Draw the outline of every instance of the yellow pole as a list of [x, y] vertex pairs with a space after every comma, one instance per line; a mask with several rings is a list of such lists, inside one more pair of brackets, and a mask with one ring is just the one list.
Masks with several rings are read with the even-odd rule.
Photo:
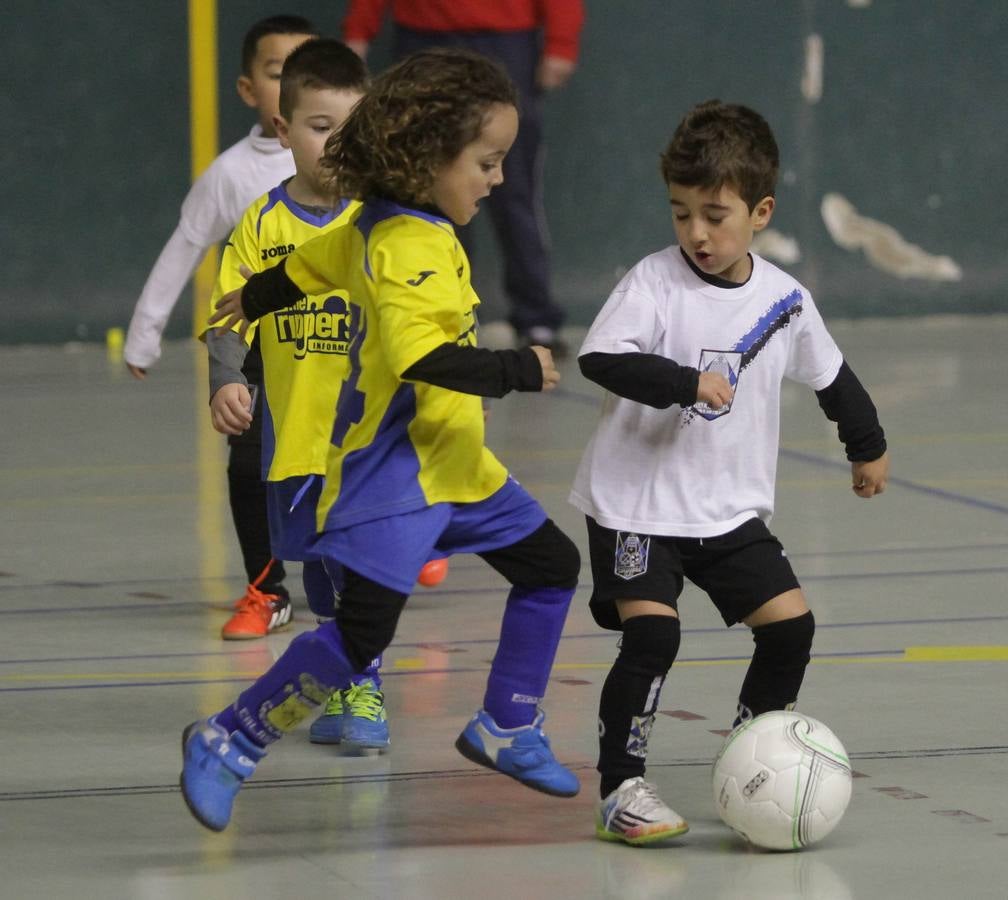
[[[197, 179], [218, 155], [218, 102], [217, 11], [216, 0], [189, 0], [190, 141], [191, 145], [191, 179]], [[207, 253], [194, 275], [193, 325], [194, 337], [201, 332], [217, 272], [217, 247], [212, 247]]]
[[[199, 564], [197, 596], [209, 602], [201, 626], [204, 632], [193, 646], [219, 640], [219, 629], [226, 617], [218, 609], [236, 587], [224, 582], [228, 561], [228, 541], [232, 533], [227, 520], [225, 439], [210, 426], [207, 391], [207, 355], [203, 343], [193, 341], [196, 485], [197, 489], [195, 531], [198, 543], [196, 554]], [[217, 5], [215, 0], [188, 0], [190, 99], [191, 175], [194, 181], [218, 155]], [[194, 276], [193, 329], [199, 335], [205, 322], [218, 265], [215, 246], [209, 250]], [[200, 709], [192, 712], [204, 715], [217, 710], [226, 703], [232, 685], [208, 685], [200, 690]]]

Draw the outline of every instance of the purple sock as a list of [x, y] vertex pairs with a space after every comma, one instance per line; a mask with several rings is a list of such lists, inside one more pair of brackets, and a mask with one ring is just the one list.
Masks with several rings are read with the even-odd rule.
[[255, 744], [264, 747], [290, 731], [316, 707], [325, 701], [335, 688], [346, 683], [355, 672], [344, 650], [341, 635], [335, 623], [329, 621], [313, 631], [299, 634], [272, 667], [238, 697], [234, 704], [216, 715], [215, 721], [230, 732], [239, 730]]
[[510, 592], [502, 621], [500, 638], [489, 676], [484, 701], [484, 708], [503, 729], [531, 724], [543, 697], [574, 588], [546, 588], [528, 589], [515, 586]]
[[371, 661], [365, 669], [352, 677], [351, 683], [359, 684], [367, 680], [371, 680], [377, 689], [381, 690], [382, 681], [379, 670], [382, 663], [382, 656], [380, 655]]
[[226, 730], [229, 734], [239, 730], [239, 721], [236, 708], [232, 705], [217, 713], [212, 717], [215, 722]]

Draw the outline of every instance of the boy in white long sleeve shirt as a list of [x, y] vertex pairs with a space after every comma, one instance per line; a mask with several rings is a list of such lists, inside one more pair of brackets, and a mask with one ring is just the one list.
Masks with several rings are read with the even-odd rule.
[[[192, 186], [183, 203], [179, 223], [153, 267], [131, 318], [124, 350], [126, 367], [140, 381], [161, 355], [161, 337], [178, 298], [209, 247], [227, 237], [252, 201], [295, 173], [294, 157], [278, 140], [273, 119], [279, 115], [280, 74], [288, 53], [318, 33], [312, 24], [300, 16], [281, 15], [259, 21], [246, 32], [242, 49], [242, 73], [237, 82], [238, 93], [247, 106], [257, 111], [258, 121], [249, 135], [219, 155]], [[236, 613], [221, 631], [227, 639], [251, 639], [265, 636], [271, 628], [290, 622], [290, 599], [282, 583], [285, 576], [283, 564], [271, 557], [265, 488], [260, 476], [261, 415], [253, 403], [253, 424], [245, 433], [229, 438], [228, 484], [230, 505], [248, 582], [244, 595], [236, 602]], [[242, 371], [250, 386], [262, 385], [262, 360], [256, 339], [245, 361]]]

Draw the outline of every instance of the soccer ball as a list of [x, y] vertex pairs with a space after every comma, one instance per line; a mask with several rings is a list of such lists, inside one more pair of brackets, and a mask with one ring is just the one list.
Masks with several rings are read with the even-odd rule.
[[790, 711], [771, 711], [741, 724], [729, 734], [713, 765], [713, 794], [720, 817], [731, 828], [754, 845], [767, 849], [792, 850], [810, 846], [828, 835], [842, 818], [850, 800], [852, 785], [851, 766], [843, 745], [828, 727], [815, 719]]

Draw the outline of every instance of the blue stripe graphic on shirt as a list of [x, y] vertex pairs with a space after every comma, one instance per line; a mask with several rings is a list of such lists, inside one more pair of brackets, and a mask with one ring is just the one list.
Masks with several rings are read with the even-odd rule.
[[351, 451], [344, 457], [341, 470], [339, 495], [327, 513], [324, 530], [339, 529], [355, 524], [423, 508], [429, 505], [419, 483], [420, 461], [409, 435], [408, 428], [416, 414], [415, 385], [404, 383], [395, 391], [374, 437], [368, 445]]
[[269, 191], [267, 201], [260, 211], [256, 223], [256, 231], [257, 239], [261, 234], [261, 227], [263, 219], [270, 210], [282, 200], [282, 196], [280, 192], [282, 186], [277, 186]]
[[[737, 372], [730, 369], [726, 376], [734, 389], [741, 372], [753, 361], [774, 335], [788, 325], [792, 318], [802, 314], [802, 291], [795, 289], [788, 294], [774, 302], [760, 317], [750, 330], [736, 342], [730, 351], [740, 354]], [[688, 425], [699, 416], [708, 421], [713, 421], [727, 414], [729, 409], [714, 411], [706, 411], [706, 403], [682, 408], [683, 424]], [[707, 351], [701, 351], [701, 361]]]
[[772, 336], [787, 325], [793, 317], [800, 315], [802, 311], [802, 295], [800, 290], [794, 289], [790, 293], [776, 301], [758, 320], [748, 333], [738, 340], [731, 350], [742, 353], [740, 370], [746, 368], [768, 342]]
[[361, 348], [367, 333], [367, 324], [361, 309], [357, 304], [349, 304], [351, 342], [348, 351], [350, 370], [348, 377], [343, 383], [337, 400], [335, 417], [330, 439], [330, 443], [337, 447], [341, 447], [351, 426], [362, 419], [364, 411], [365, 394], [356, 388], [361, 374], [360, 355]]

